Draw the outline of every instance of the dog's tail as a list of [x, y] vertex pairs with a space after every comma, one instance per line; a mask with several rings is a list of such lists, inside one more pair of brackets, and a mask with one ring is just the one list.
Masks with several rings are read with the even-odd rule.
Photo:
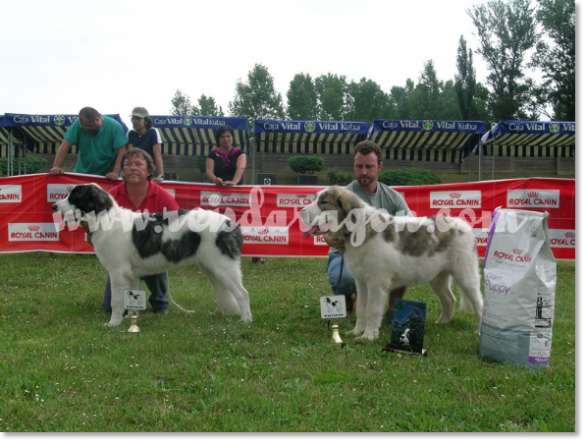
[[185, 313], [195, 313], [195, 311], [185, 309], [182, 307], [172, 299], [172, 295], [171, 297], [170, 291], [168, 291], [168, 295], [171, 302], [180, 310]]

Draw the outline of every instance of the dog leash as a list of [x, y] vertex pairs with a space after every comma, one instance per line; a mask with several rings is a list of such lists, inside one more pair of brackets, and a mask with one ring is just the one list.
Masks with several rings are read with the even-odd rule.
[[338, 280], [336, 286], [336, 294], [340, 293], [339, 292], [343, 270], [344, 264], [343, 253], [341, 259], [340, 270]]
[[167, 277], [167, 291], [169, 299], [177, 308], [183, 312], [188, 313], [195, 313], [195, 311], [185, 309], [175, 302], [172, 297], [170, 291], [169, 279]]

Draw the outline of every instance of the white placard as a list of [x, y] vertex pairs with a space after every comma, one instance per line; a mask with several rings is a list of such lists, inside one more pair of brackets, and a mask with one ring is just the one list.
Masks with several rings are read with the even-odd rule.
[[342, 318], [346, 317], [346, 300], [345, 296], [341, 295], [337, 295], [335, 296], [325, 296], [320, 298], [321, 317], [325, 319], [338, 318]]
[[124, 308], [128, 310], [146, 310], [146, 291], [142, 290], [124, 290]]

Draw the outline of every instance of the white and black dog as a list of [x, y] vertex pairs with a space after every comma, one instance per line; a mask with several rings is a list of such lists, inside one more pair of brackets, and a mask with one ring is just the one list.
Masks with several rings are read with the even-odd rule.
[[345, 240], [344, 261], [350, 274], [355, 278], [357, 290], [356, 312], [357, 320], [353, 334], [369, 340], [377, 339], [390, 289], [401, 287], [429, 283], [441, 302], [442, 312], [439, 322], [444, 323], [452, 319], [456, 300], [451, 290], [451, 275], [461, 290], [461, 305], [464, 310], [475, 313], [480, 327], [482, 317], [483, 301], [480, 289], [476, 240], [469, 226], [462, 220], [456, 217], [419, 218], [413, 217], [395, 217], [367, 205], [355, 194], [345, 188], [333, 186], [317, 194], [315, 201], [300, 212], [302, 220], [309, 228], [306, 234], [326, 235]]
[[67, 219], [73, 215], [86, 221], [97, 257], [110, 275], [112, 290], [112, 316], [106, 326], [116, 326], [121, 323], [124, 310], [124, 290], [140, 289], [140, 277], [160, 273], [187, 264], [198, 264], [215, 289], [217, 305], [216, 312], [239, 315], [244, 322], [251, 322], [252, 318], [249, 303], [249, 294], [242, 284], [240, 257], [243, 240], [240, 228], [225, 215], [201, 209], [172, 211], [168, 213], [142, 214], [120, 207], [108, 193], [95, 184], [74, 186], [68, 197], [55, 203], [52, 207], [54, 211], [59, 212]]

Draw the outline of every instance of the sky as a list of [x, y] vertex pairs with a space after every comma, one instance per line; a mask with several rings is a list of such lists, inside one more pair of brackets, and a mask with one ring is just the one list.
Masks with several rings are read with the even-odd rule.
[[[276, 89], [286, 106], [286, 93], [295, 74], [302, 73], [316, 77], [330, 73], [358, 82], [363, 78], [373, 80], [387, 93], [394, 86], [404, 86], [408, 77], [417, 82], [427, 60], [433, 60], [440, 81], [454, 79], [459, 40], [462, 35], [470, 48], [476, 50], [479, 44], [472, 21], [465, 11], [487, 0], [406, 0], [246, 0], [202, 1], [102, 0], [98, 2], [60, 0], [50, 1], [1, 1], [0, 36], [2, 46], [0, 68], [0, 113], [49, 114], [77, 114], [82, 107], [90, 106], [105, 114], [119, 114], [128, 123], [132, 107], [144, 105], [153, 116], [171, 114], [171, 100], [178, 89], [189, 96], [193, 105], [202, 94], [213, 97], [227, 116], [239, 81], [244, 82], [256, 63], [264, 65], [274, 79]], [[477, 81], [485, 81], [487, 71], [481, 56], [474, 54]]]

